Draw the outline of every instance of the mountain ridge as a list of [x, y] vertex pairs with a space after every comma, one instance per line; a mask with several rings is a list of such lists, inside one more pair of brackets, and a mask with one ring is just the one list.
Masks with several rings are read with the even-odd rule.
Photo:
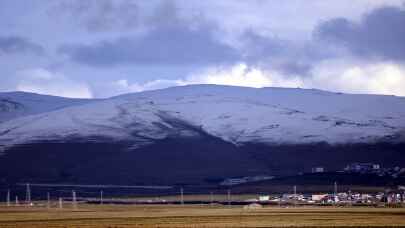
[[384, 140], [402, 140], [405, 127], [405, 104], [405, 98], [388, 96], [339, 94], [318, 90], [270, 88], [259, 89], [239, 87], [203, 85], [195, 85], [123, 95], [101, 100], [74, 100], [63, 103], [64, 107], [53, 105], [53, 109], [24, 116], [0, 124], [0, 143], [15, 141], [19, 144], [48, 138], [67, 137], [71, 135], [81, 135], [85, 137], [101, 136], [122, 139], [132, 138], [142, 141], [140, 138], [161, 139], [170, 135], [177, 128], [164, 120], [169, 119], [180, 121], [201, 129], [207, 133], [237, 145], [253, 141], [264, 143], [303, 143], [326, 142], [331, 143], [370, 142]]

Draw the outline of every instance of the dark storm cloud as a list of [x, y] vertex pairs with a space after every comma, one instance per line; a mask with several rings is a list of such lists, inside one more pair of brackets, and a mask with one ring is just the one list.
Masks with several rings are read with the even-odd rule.
[[279, 64], [277, 68], [284, 74], [289, 75], [296, 75], [305, 76], [309, 75], [311, 70], [312, 70], [313, 65], [311, 65], [311, 63], [304, 62], [286, 61], [284, 62]]
[[107, 40], [93, 44], [70, 44], [62, 46], [58, 51], [69, 56], [71, 60], [83, 64], [90, 65], [95, 67], [131, 64], [152, 64], [156, 65], [191, 64], [200, 65], [233, 63], [239, 61], [244, 61], [253, 64], [258, 64], [281, 71], [286, 74], [301, 75], [308, 75], [314, 62], [320, 59], [327, 58], [326, 54], [312, 44], [295, 44], [289, 41], [270, 37], [264, 37], [252, 31], [246, 31], [239, 40], [244, 44], [242, 48], [236, 48], [221, 42], [216, 36], [217, 29], [214, 25], [203, 20], [195, 20], [193, 24], [180, 19], [174, 15], [169, 13], [169, 6], [164, 6], [165, 11], [147, 21], [152, 29], [143, 37], [123, 37], [113, 40]]
[[245, 32], [241, 38], [245, 45], [244, 48], [243, 60], [252, 64], [259, 64], [266, 68], [275, 69], [287, 75], [299, 75], [304, 76], [309, 75], [313, 65], [322, 60], [334, 57], [334, 53], [326, 48], [321, 48], [321, 46], [312, 40], [299, 43], [275, 37], [262, 36], [250, 30]]
[[23, 53], [27, 54], [31, 54], [40, 55], [44, 53], [44, 48], [40, 45], [33, 42], [25, 38], [16, 36], [8, 36], [6, 37], [2, 36], [4, 37], [0, 37], [0, 55], [5, 54]]
[[125, 37], [111, 41], [105, 41], [91, 45], [66, 45], [59, 50], [66, 54], [73, 60], [77, 62], [95, 66], [106, 66], [135, 63], [136, 64], [202, 64], [226, 62], [235, 60], [237, 56], [235, 50], [228, 46], [217, 41], [212, 34], [203, 30], [193, 30], [182, 27], [173, 27], [164, 29], [157, 29], [150, 32], [145, 36], [140, 38], [132, 37]]
[[[187, 23], [188, 23], [192, 22], [190, 21], [187, 22], [180, 18], [178, 14], [179, 9], [178, 8], [174, 1], [168, 0], [164, 1], [162, 1], [155, 9], [153, 14], [146, 18], [145, 19], [146, 22], [148, 26], [152, 26], [156, 28], [162, 27], [163, 28], [167, 27], [184, 26], [186, 22]], [[201, 19], [201, 18], [197, 19], [197, 21]]]
[[334, 44], [342, 45], [358, 56], [369, 58], [375, 58], [398, 61], [405, 61], [405, 10], [394, 7], [383, 7], [374, 10], [364, 16], [360, 23], [353, 22], [343, 18], [336, 18], [320, 24], [315, 31], [315, 37], [319, 40], [328, 42]]
[[254, 31], [249, 30], [244, 32], [241, 38], [245, 46], [245, 51], [244, 55], [247, 59], [251, 60], [256, 61], [265, 57], [282, 55], [287, 52], [290, 44], [287, 41], [275, 38], [276, 37], [265, 37], [254, 32]]
[[124, 64], [160, 64], [164, 65], [181, 64], [194, 64], [199, 65], [231, 62], [238, 59], [238, 54], [235, 49], [223, 43], [217, 39], [216, 34], [217, 29], [215, 25], [206, 21], [202, 18], [194, 18], [194, 21], [187, 20], [179, 17], [176, 6], [170, 1], [165, 1], [156, 8], [156, 12], [152, 15], [144, 20], [145, 26], [149, 29], [144, 36], [124, 36], [120, 38], [112, 40], [107, 40], [93, 44], [88, 45], [78, 44], [70, 44], [62, 46], [59, 50], [60, 52], [68, 55], [72, 60], [76, 62], [94, 66], [110, 66]]
[[134, 1], [128, 0], [118, 0], [114, 1], [108, 0], [63, 0], [55, 3], [54, 7], [51, 8], [50, 12], [53, 17], [56, 14], [67, 14], [72, 20], [77, 21], [89, 31], [93, 32], [108, 31], [116, 29], [129, 28], [136, 26], [138, 23], [138, 19], [139, 10], [138, 6]]
[[[279, 71], [287, 75], [299, 75], [303, 76], [310, 75], [312, 69], [320, 60], [336, 57], [334, 51], [329, 50], [327, 46], [311, 40], [299, 42], [278, 38], [277, 36], [263, 35], [253, 29], [234, 35], [236, 39], [241, 45], [232, 46], [221, 41], [218, 35], [223, 34], [216, 24], [206, 19], [202, 13], [194, 14], [188, 11], [184, 11], [175, 4], [176, 1], [162, 1], [148, 14], [143, 14], [137, 18], [137, 22], [144, 30], [145, 34], [136, 36], [132, 34], [123, 33], [117, 38], [104, 39], [95, 43], [73, 43], [62, 45], [59, 49], [59, 53], [65, 54], [71, 61], [95, 67], [105, 67], [136, 64], [141, 65], [205, 65], [234, 63], [240, 61]], [[120, 5], [125, 8], [126, 4], [133, 3], [133, 1], [112, 1], [102, 0], [98, 6], [94, 1], [74, 1], [65, 7], [80, 17], [95, 20], [99, 23], [90, 23], [86, 20], [86, 26], [93, 24], [104, 25], [96, 28], [108, 28], [114, 24], [123, 25], [119, 21], [108, 21], [115, 15], [125, 21], [129, 19], [121, 16]], [[104, 16], [102, 12], [109, 12], [105, 14], [112, 16]], [[141, 5], [133, 7], [137, 10]]]

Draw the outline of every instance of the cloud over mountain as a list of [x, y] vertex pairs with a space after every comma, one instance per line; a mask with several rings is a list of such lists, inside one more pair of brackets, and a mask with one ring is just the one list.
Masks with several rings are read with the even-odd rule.
[[378, 8], [364, 15], [360, 22], [356, 22], [343, 18], [335, 18], [324, 22], [319, 25], [316, 30], [315, 33], [318, 38], [344, 47], [348, 49], [354, 54], [360, 57], [397, 61], [403, 63], [405, 62], [405, 9], [394, 7], [381, 7], [383, 8]]

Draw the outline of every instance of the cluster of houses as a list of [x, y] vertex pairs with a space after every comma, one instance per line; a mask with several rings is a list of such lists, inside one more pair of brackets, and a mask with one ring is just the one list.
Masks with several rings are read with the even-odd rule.
[[[379, 176], [390, 176], [394, 178], [401, 177], [399, 176], [404, 176], [405, 178], [405, 168], [399, 167], [391, 167], [383, 168], [380, 164], [372, 163], [360, 163], [356, 162], [358, 163], [353, 163], [349, 164], [341, 171], [336, 171], [339, 172], [351, 173], [370, 174], [375, 174]], [[313, 172], [311, 173], [322, 173], [327, 171], [324, 167], [313, 167], [311, 171]]]
[[[341, 192], [317, 194], [284, 194], [281, 196], [262, 195], [257, 198], [247, 200], [248, 202], [257, 203], [285, 203], [289, 204], [293, 203], [300, 204], [365, 204], [388, 203], [388, 204], [405, 203], [405, 186], [398, 186], [398, 190], [389, 190], [385, 192], [375, 193], [363, 193]], [[366, 174], [375, 174], [379, 176], [388, 176], [394, 178], [405, 177], [405, 168], [398, 167], [384, 168], [379, 164], [373, 163], [350, 163], [343, 170], [335, 172]], [[223, 182], [224, 185], [231, 185], [243, 183], [248, 181], [233, 179], [228, 179]], [[313, 167], [311, 171], [313, 173], [323, 173], [327, 171], [324, 167]]]
[[[390, 176], [396, 178], [401, 176], [405, 177], [405, 168], [398, 167], [384, 168], [381, 167], [380, 164], [372, 163], [360, 163], [356, 162], [358, 163], [353, 163], [349, 164], [342, 170], [337, 172], [355, 173], [366, 174], [376, 174], [380, 176]], [[264, 175], [260, 175], [258, 176], [250, 176], [234, 178], [228, 178], [223, 180], [219, 185], [224, 186], [232, 186], [252, 182], [257, 182], [266, 180], [270, 180], [275, 178], [274, 176]], [[323, 173], [327, 171], [325, 167], [317, 166], [319, 167], [313, 167], [311, 170], [312, 173]]]
[[405, 176], [405, 168], [398, 167], [392, 167], [384, 168], [379, 165], [380, 164], [368, 163], [351, 163], [344, 168], [344, 172], [354, 173], [371, 174], [376, 174], [379, 176], [390, 176], [394, 178], [400, 177], [401, 176]]
[[359, 193], [341, 192], [334, 194], [284, 194], [281, 196], [260, 195], [258, 198], [246, 200], [250, 202], [261, 203], [268, 203], [309, 204], [372, 204], [383, 203], [394, 204], [405, 203], [405, 191], [391, 191], [393, 192], [369, 194], [371, 193]]

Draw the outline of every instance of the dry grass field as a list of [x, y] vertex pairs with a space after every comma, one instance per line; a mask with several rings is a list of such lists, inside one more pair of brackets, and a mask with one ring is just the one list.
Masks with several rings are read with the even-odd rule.
[[37, 207], [12, 207], [0, 206], [0, 227], [388, 227], [405, 227], [405, 208], [349, 208], [315, 207], [280, 208], [274, 206], [257, 209], [243, 209], [243, 206], [220, 206], [198, 205], [193, 206], [187, 205], [96, 205], [79, 204], [78, 209], [74, 210], [67, 203], [64, 209], [53, 208], [49, 209]]

